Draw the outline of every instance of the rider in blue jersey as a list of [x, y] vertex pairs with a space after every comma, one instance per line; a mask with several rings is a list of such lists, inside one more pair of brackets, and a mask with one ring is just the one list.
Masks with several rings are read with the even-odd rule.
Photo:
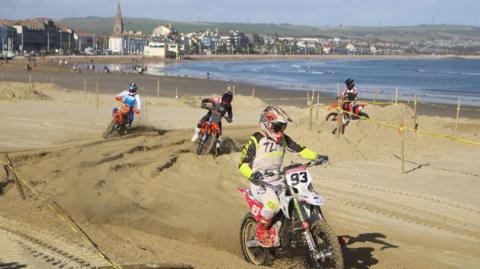
[[[137, 93], [137, 89], [138, 89], [137, 85], [134, 83], [130, 83], [128, 87], [128, 91], [124, 91], [116, 95], [115, 98], [118, 101], [122, 102], [126, 104], [130, 107], [130, 111], [127, 115], [128, 122], [127, 124], [128, 128], [130, 128], [133, 122], [134, 118], [134, 113], [140, 114], [141, 110], [141, 102], [140, 97]], [[115, 112], [120, 108], [116, 107], [113, 109], [113, 113], [117, 113]]]

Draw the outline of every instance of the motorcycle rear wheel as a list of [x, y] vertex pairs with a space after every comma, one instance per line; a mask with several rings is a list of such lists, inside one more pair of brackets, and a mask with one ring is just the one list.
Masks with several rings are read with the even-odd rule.
[[265, 266], [272, 265], [273, 259], [272, 250], [267, 248], [257, 247], [248, 247], [247, 242], [253, 238], [257, 238], [256, 237], [257, 222], [251, 213], [247, 213], [244, 217], [241, 224], [240, 231], [240, 240], [241, 250], [245, 260], [252, 264], [257, 265], [263, 265]]
[[311, 232], [315, 242], [318, 250], [322, 251], [326, 250], [330, 250], [333, 252], [333, 256], [327, 258], [323, 261], [317, 261], [321, 264], [319, 268], [325, 268], [344, 269], [344, 264], [343, 257], [341, 249], [340, 244], [336, 235], [331, 228], [328, 223], [323, 220], [317, 220], [312, 224], [311, 228]]
[[102, 136], [103, 138], [107, 138], [112, 134], [115, 129], [116, 121], [117, 120], [113, 119], [108, 126], [104, 132]]

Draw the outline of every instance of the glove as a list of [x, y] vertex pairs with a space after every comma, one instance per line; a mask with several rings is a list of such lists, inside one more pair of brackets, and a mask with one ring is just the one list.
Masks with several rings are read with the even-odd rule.
[[253, 182], [257, 182], [262, 180], [264, 178], [263, 174], [259, 171], [255, 171], [255, 173], [254, 171], [250, 177], [250, 180]]
[[329, 159], [330, 158], [326, 155], [317, 155], [315, 162], [320, 165], [323, 164], [328, 163]]
[[231, 117], [227, 117], [225, 118], [227, 122], [231, 123], [233, 120]]
[[134, 112], [137, 114], [140, 114], [140, 110], [138, 108], [134, 108]]
[[115, 99], [118, 101], [122, 101], [122, 97], [118, 96], [115, 96]]

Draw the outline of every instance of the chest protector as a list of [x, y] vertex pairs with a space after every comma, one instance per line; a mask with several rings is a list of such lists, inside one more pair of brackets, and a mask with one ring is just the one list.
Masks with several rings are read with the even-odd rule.
[[[262, 172], [267, 169], [280, 169], [283, 163], [285, 153], [287, 146], [284, 138], [280, 143], [276, 143], [275, 141], [263, 136], [258, 142], [256, 149], [255, 159], [252, 164], [252, 171], [260, 171]], [[265, 181], [271, 181], [277, 179], [277, 177], [265, 177]]]

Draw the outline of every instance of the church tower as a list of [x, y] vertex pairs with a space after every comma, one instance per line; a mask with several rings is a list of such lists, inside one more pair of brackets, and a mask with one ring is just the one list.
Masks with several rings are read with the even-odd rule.
[[120, 5], [120, 1], [118, 0], [117, 1], [117, 9], [114, 21], [114, 25], [113, 34], [116, 35], [121, 35], [123, 32], [123, 23], [121, 11]]

